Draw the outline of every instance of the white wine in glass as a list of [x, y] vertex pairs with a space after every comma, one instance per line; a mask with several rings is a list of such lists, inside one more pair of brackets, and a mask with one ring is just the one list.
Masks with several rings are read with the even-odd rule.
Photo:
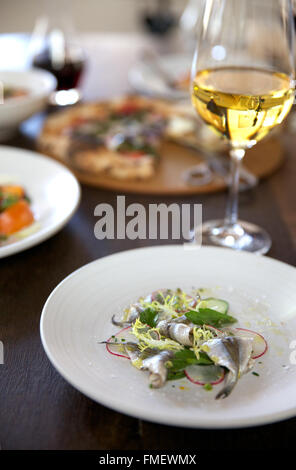
[[203, 242], [257, 253], [266, 253], [271, 245], [271, 239], [263, 229], [252, 224], [238, 220], [239, 163], [245, 155], [245, 151], [253, 146], [284, 120], [292, 106], [294, 99], [293, 17], [290, 0], [207, 0], [204, 16], [192, 69], [192, 103], [199, 116], [217, 133], [227, 139], [230, 145], [230, 155], [232, 162], [232, 184], [230, 188], [230, 195], [225, 219], [207, 222], [203, 226]]

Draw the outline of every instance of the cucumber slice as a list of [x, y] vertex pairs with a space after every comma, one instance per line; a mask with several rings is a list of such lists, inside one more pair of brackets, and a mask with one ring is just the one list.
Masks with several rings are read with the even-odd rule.
[[203, 300], [198, 304], [198, 308], [208, 308], [219, 312], [223, 314], [227, 313], [229, 308], [229, 304], [225, 300], [214, 298], [207, 298]]

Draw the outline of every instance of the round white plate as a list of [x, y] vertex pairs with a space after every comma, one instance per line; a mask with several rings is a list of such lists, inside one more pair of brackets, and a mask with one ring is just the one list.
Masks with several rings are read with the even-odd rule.
[[[296, 269], [277, 261], [267, 258], [220, 248], [206, 247], [189, 251], [180, 246], [165, 246], [131, 250], [100, 259], [83, 267], [65, 279], [51, 294], [44, 307], [41, 319], [41, 336], [44, 348], [51, 362], [65, 379], [84, 394], [104, 405], [126, 414], [160, 423], [188, 427], [223, 428], [257, 425], [272, 422], [296, 415], [296, 365], [290, 364], [290, 346], [296, 335]], [[148, 386], [148, 373], [139, 371], [132, 366], [128, 360], [110, 355], [99, 341], [106, 340], [118, 330], [111, 323], [111, 315], [121, 313], [123, 308], [141, 296], [160, 288], [178, 286], [189, 290], [192, 286], [208, 288], [204, 296], [218, 296], [229, 301], [231, 311], [240, 321], [240, 326], [262, 332], [269, 343], [269, 350], [257, 363], [255, 369], [259, 377], [250, 373], [242, 377], [231, 395], [226, 399], [218, 401], [214, 398], [221, 385], [209, 392], [185, 380], [169, 382], [161, 389], [151, 390]]]
[[[136, 91], [160, 98], [169, 99], [189, 99], [189, 91], [175, 90], [171, 89], [165, 82], [154, 65], [150, 63], [150, 59], [137, 61], [129, 71], [129, 82]], [[158, 66], [165, 71], [168, 76], [175, 80], [180, 79], [190, 72], [193, 57], [192, 55], [176, 54], [171, 54], [167, 55], [161, 56], [157, 59]]]
[[4, 244], [0, 246], [0, 258], [22, 251], [42, 242], [56, 233], [67, 223], [74, 213], [77, 208], [80, 198], [80, 187], [76, 179], [71, 172], [62, 165], [49, 158], [37, 153], [29, 151], [6, 146], [0, 146], [0, 183], [14, 183], [19, 184], [24, 187], [31, 201], [31, 206], [37, 223], [35, 231], [24, 238], [16, 241], [8, 241]]

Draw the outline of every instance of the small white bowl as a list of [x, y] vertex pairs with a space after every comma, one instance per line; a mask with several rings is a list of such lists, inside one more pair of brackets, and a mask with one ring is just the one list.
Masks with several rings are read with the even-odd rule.
[[48, 72], [40, 69], [33, 69], [21, 71], [0, 71], [0, 80], [4, 86], [13, 87], [17, 87], [28, 90], [28, 94], [24, 96], [14, 98], [10, 98], [4, 101], [0, 106], [0, 141], [10, 136], [22, 122], [34, 114], [45, 108], [50, 94], [55, 90], [57, 82], [55, 77]]

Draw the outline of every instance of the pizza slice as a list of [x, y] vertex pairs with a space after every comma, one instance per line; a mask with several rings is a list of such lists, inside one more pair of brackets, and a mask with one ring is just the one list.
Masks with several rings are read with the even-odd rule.
[[192, 120], [175, 111], [172, 105], [158, 100], [153, 100], [143, 97], [133, 96], [102, 103], [88, 103], [82, 104], [68, 110], [57, 113], [48, 118], [39, 139], [38, 145], [40, 150], [62, 160], [67, 164], [77, 170], [95, 174], [104, 174], [119, 179], [147, 179], [154, 175], [160, 155], [160, 147], [163, 140], [168, 137], [177, 137], [181, 133], [192, 132], [194, 125]]

